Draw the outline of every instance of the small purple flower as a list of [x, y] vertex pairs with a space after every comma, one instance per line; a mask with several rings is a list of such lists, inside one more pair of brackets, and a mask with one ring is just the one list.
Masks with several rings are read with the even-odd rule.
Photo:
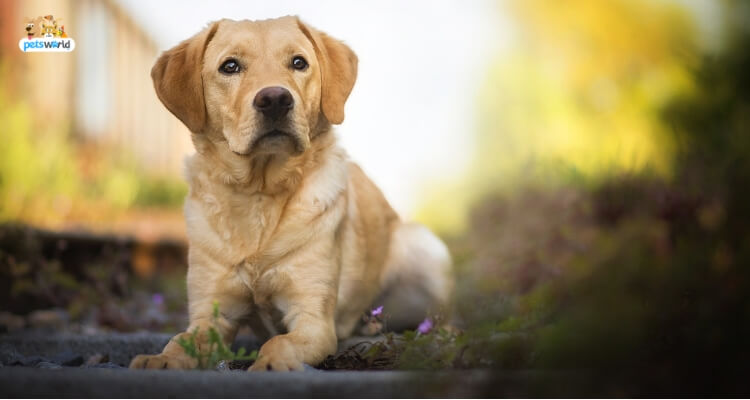
[[163, 295], [159, 293], [156, 293], [152, 295], [152, 302], [157, 305], [161, 305], [164, 303], [164, 299]]
[[426, 334], [430, 332], [433, 327], [433, 323], [430, 318], [425, 318], [420, 324], [417, 329], [418, 332], [422, 334]]
[[371, 315], [374, 316], [378, 316], [382, 314], [383, 310], [383, 305], [380, 306], [372, 310], [371, 311]]

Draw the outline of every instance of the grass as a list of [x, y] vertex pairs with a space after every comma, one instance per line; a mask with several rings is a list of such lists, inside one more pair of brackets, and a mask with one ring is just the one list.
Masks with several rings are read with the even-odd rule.
[[[186, 354], [197, 361], [197, 369], [215, 369], [221, 361], [254, 361], [257, 357], [257, 350], [254, 350], [248, 354], [244, 346], [235, 352], [225, 345], [221, 336], [214, 326], [210, 326], [206, 332], [207, 342], [205, 346], [198, 343], [198, 338], [201, 333], [197, 327], [193, 332], [188, 334], [186, 338], [181, 337], [177, 339], [177, 343], [182, 347]], [[213, 307], [213, 325], [216, 325], [219, 317], [219, 306], [218, 302], [214, 302]]]

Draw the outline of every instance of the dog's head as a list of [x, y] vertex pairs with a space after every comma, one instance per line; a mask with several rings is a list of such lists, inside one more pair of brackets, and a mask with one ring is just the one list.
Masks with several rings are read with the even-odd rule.
[[357, 68], [357, 57], [346, 45], [304, 24], [297, 17], [284, 17], [279, 19], [258, 21], [241, 21], [223, 20], [215, 22], [196, 35], [162, 54], [154, 66], [151, 73], [157, 94], [166, 107], [194, 133], [211, 137], [213, 142], [226, 146], [234, 153], [241, 156], [275, 153], [301, 154], [308, 148], [314, 135], [331, 124], [340, 124], [344, 118], [344, 104], [356, 80]]
[[35, 36], [39, 35], [40, 31], [42, 17], [30, 18], [26, 17], [24, 21], [26, 34], [30, 36]]

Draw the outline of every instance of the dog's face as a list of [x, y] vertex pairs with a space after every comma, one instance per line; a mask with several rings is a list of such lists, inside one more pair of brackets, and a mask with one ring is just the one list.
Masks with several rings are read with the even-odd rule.
[[214, 23], [195, 36], [163, 54], [152, 69], [152, 75], [157, 93], [167, 108], [185, 123], [193, 133], [209, 135], [219, 146], [226, 146], [234, 155], [242, 157], [273, 153], [300, 154], [307, 149], [314, 134], [329, 123], [342, 123], [344, 116], [343, 107], [356, 79], [357, 59], [353, 52], [342, 43], [305, 25], [295, 17], [285, 17], [279, 19], [259, 21], [239, 21], [223, 20]]
[[25, 21], [25, 30], [27, 35], [31, 36], [35, 36], [39, 35], [40, 32], [41, 18], [37, 17], [38, 18], [26, 18]]

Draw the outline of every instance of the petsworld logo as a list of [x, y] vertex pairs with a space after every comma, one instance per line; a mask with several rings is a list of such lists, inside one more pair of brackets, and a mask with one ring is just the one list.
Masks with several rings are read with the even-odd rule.
[[65, 33], [65, 26], [60, 24], [61, 20], [55, 19], [52, 15], [42, 16], [32, 19], [27, 17], [25, 26], [26, 36], [19, 41], [19, 48], [24, 52], [70, 52], [74, 50], [76, 42]]

